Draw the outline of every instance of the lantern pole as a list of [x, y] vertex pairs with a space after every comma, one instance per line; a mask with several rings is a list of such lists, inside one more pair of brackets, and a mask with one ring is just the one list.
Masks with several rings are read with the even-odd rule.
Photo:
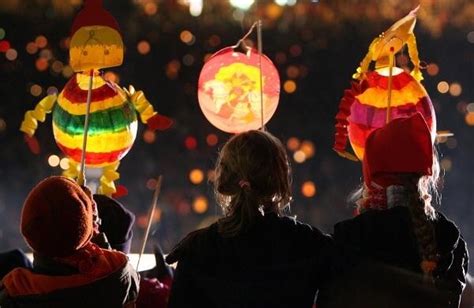
[[140, 253], [138, 259], [136, 267], [136, 271], [138, 271], [140, 262], [145, 249], [150, 230], [154, 215], [157, 204], [157, 202], [161, 189], [162, 179], [162, 175], [160, 175], [157, 179], [157, 180], [151, 206], [148, 218], [148, 221], [147, 226]]
[[393, 72], [393, 68], [395, 63], [394, 48], [392, 47], [390, 48], [389, 61], [389, 68], [388, 89], [387, 105], [386, 118], [386, 124], [388, 124], [391, 120], [391, 106], [392, 92]]
[[261, 130], [265, 130], [264, 123], [264, 117], [263, 90], [263, 83], [262, 62], [262, 21], [258, 19], [257, 24], [257, 39], [259, 58], [259, 74], [260, 96], [261, 118]]
[[80, 185], [86, 185], [85, 172], [85, 160], [87, 145], [87, 141], [89, 125], [90, 107], [91, 103], [92, 89], [93, 83], [94, 71], [92, 68], [90, 71], [90, 75], [88, 89], [86, 105], [86, 110], [84, 128], [83, 138], [82, 151], [81, 156], [80, 169], [77, 182]]

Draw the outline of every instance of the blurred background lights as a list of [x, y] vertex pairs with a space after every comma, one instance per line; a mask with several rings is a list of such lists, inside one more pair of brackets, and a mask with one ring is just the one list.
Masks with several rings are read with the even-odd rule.
[[197, 185], [203, 182], [204, 178], [204, 174], [202, 170], [198, 169], [193, 169], [189, 174], [189, 179], [193, 184]]
[[18, 55], [17, 51], [14, 49], [11, 48], [6, 51], [5, 56], [8, 60], [12, 61], [16, 60], [16, 59]]
[[447, 172], [451, 171], [452, 167], [452, 163], [451, 159], [446, 157], [447, 158], [443, 158], [440, 163], [442, 168], [443, 169]]
[[195, 38], [193, 34], [190, 31], [186, 30], [185, 30], [180, 33], [180, 40], [184, 43], [188, 45], [190, 45], [194, 44], [195, 40]]
[[195, 198], [193, 202], [192, 207], [195, 213], [201, 214], [205, 213], [208, 209], [208, 201], [206, 197], [202, 196], [199, 196]]
[[442, 81], [440, 82], [439, 82], [437, 86], [437, 90], [441, 93], [443, 93], [443, 94], [448, 92], [449, 90], [449, 85], [446, 81]]
[[146, 129], [143, 134], [143, 140], [147, 143], [151, 144], [151, 143], [155, 142], [156, 138], [156, 133], [152, 130]]
[[449, 93], [453, 96], [457, 97], [458, 96], [462, 93], [462, 88], [460, 84], [456, 82], [454, 83], [452, 83], [449, 87]]
[[306, 156], [304, 152], [300, 150], [299, 150], [294, 153], [293, 158], [297, 163], [302, 163], [306, 160]]
[[474, 31], [472, 31], [467, 34], [467, 38], [468, 42], [474, 44]]
[[316, 188], [315, 184], [311, 181], [305, 181], [302, 186], [301, 191], [303, 195], [304, 196], [308, 198], [315, 196], [316, 192]]
[[300, 150], [305, 154], [306, 158], [310, 158], [314, 156], [315, 152], [315, 148], [313, 143], [310, 141], [304, 140], [301, 145]]
[[36, 84], [35, 84], [31, 86], [30, 90], [30, 94], [36, 97], [40, 96], [42, 93], [42, 87]]
[[28, 44], [27, 42], [26, 49], [27, 53], [31, 54], [35, 54], [38, 50], [38, 47], [36, 43], [34, 42], [29, 42]]
[[295, 137], [292, 137], [287, 140], [287, 148], [291, 151], [296, 151], [300, 147], [300, 143], [299, 139]]
[[250, 8], [255, 1], [253, 0], [229, 0], [230, 4], [234, 7], [242, 10], [246, 10]]
[[35, 63], [36, 69], [39, 71], [44, 71], [48, 68], [49, 64], [47, 59], [42, 57], [40, 58], [38, 58]]
[[296, 90], [296, 83], [292, 80], [288, 80], [284, 83], [283, 87], [286, 93], [290, 94], [295, 92]]
[[430, 63], [427, 67], [427, 73], [431, 76], [436, 76], [439, 72], [439, 67], [438, 65], [434, 63]]
[[472, 126], [474, 126], [474, 112], [468, 112], [465, 117], [465, 121], [467, 125]]
[[192, 136], [188, 136], [187, 138], [186, 136], [184, 143], [186, 148], [190, 150], [193, 150], [197, 148], [197, 142], [196, 138]]
[[10, 43], [8, 41], [4, 40], [0, 41], [0, 52], [7, 52], [10, 48]]
[[206, 139], [206, 143], [210, 146], [214, 146], [218, 143], [218, 139], [217, 135], [213, 134], [208, 134], [210, 135], [207, 135]]
[[286, 5], [291, 6], [295, 5], [297, 1], [295, 0], [275, 0], [275, 3], [281, 6], [282, 6]]
[[149, 53], [151, 49], [151, 47], [148, 41], [144, 40], [141, 40], [137, 45], [137, 49], [140, 54], [145, 55]]
[[155, 15], [157, 13], [158, 9], [158, 7], [156, 3], [150, 1], [145, 4], [144, 9], [145, 14], [150, 15]]
[[0, 40], [4, 39], [6, 34], [5, 30], [2, 28], [0, 28]]
[[48, 158], [48, 163], [51, 167], [55, 167], [59, 166], [60, 162], [60, 158], [56, 155], [50, 155]]
[[203, 0], [188, 0], [189, 4], [189, 11], [191, 15], [196, 17], [201, 15], [203, 8]]
[[60, 161], [60, 164], [59, 164], [61, 168], [61, 169], [66, 170], [69, 168], [69, 159], [65, 157], [66, 158], [62, 158]]
[[45, 48], [47, 46], [48, 42], [47, 38], [45, 36], [41, 35], [39, 36], [37, 36], [35, 40], [36, 45], [40, 48]]

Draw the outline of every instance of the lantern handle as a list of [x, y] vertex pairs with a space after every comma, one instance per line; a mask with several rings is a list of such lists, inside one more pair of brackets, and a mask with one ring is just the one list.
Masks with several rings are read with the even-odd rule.
[[249, 50], [252, 48], [245, 44], [245, 40], [253, 31], [261, 21], [260, 20], [254, 22], [251, 27], [245, 35], [240, 39], [238, 41], [235, 45], [231, 46], [232, 49], [234, 49], [240, 46], [242, 44], [245, 49]]

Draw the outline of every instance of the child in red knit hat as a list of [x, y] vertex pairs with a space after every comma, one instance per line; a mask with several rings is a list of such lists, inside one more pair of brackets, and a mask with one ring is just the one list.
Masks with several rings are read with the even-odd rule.
[[123, 253], [101, 249], [90, 241], [94, 235], [94, 219], [95, 205], [89, 191], [82, 188], [73, 181], [65, 177], [54, 176], [43, 180], [30, 192], [23, 206], [21, 217], [21, 232], [34, 254], [33, 270], [18, 268], [6, 275], [2, 281], [2, 289], [0, 297], [0, 307], [133, 307], [138, 294], [138, 276]]

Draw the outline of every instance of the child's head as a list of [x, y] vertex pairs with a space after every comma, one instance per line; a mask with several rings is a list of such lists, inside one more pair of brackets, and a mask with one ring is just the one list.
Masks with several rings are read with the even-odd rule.
[[81, 248], [88, 244], [93, 234], [93, 223], [94, 205], [90, 195], [82, 188], [73, 181], [67, 178], [59, 176], [53, 176], [44, 180], [34, 187], [26, 199], [22, 210], [21, 225], [21, 231], [25, 239], [34, 252], [47, 257], [65, 257], [71, 255]]
[[243, 231], [253, 223], [255, 218], [263, 212], [278, 212], [290, 203], [291, 197], [290, 169], [285, 149], [281, 142], [268, 132], [253, 130], [233, 136], [224, 146], [221, 151], [216, 166], [215, 190], [218, 202], [223, 208], [225, 216], [220, 222], [220, 229], [221, 233], [229, 236], [237, 234]]

